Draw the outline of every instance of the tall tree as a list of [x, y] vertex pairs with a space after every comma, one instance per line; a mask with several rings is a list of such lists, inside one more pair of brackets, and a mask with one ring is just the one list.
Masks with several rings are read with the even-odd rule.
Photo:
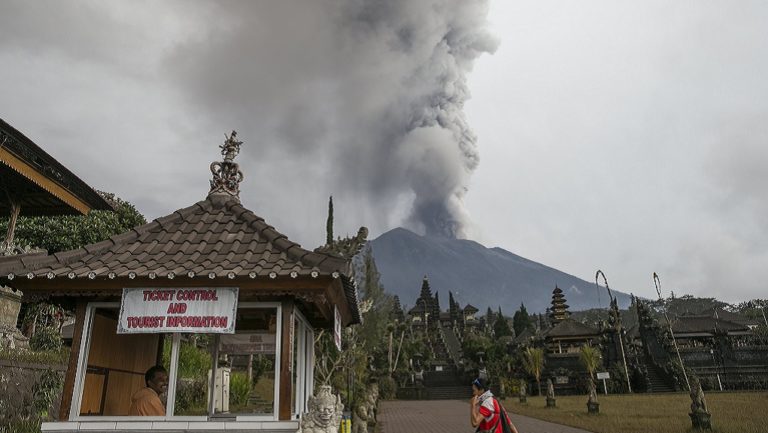
[[541, 385], [540, 383], [541, 373], [543, 369], [545, 360], [543, 349], [539, 348], [528, 347], [523, 354], [523, 366], [526, 372], [534, 377], [537, 383], [538, 391], [538, 395], [541, 396]]
[[520, 310], [516, 311], [513, 317], [513, 327], [515, 335], [519, 335], [526, 329], [533, 329], [534, 325], [532, 320], [527, 311], [526, 307], [521, 303]]
[[585, 368], [589, 373], [592, 379], [594, 380], [594, 373], [600, 365], [600, 351], [596, 348], [592, 346], [582, 345], [579, 357], [580, 361]]
[[328, 211], [328, 215], [326, 225], [326, 245], [330, 245], [333, 241], [333, 211], [334, 211], [333, 207], [333, 203], [332, 196], [329, 197]]
[[501, 337], [512, 335], [512, 331], [507, 320], [503, 315], [500, 306], [498, 312], [494, 326], [494, 335], [497, 339]]
[[385, 292], [384, 288], [380, 281], [380, 276], [372, 252], [371, 248], [366, 248], [363, 253], [364, 277], [361, 283], [361, 301], [365, 310], [363, 323], [359, 327], [359, 332], [363, 343], [371, 353], [383, 347], [384, 339], [389, 321], [394, 305], [394, 300], [393, 296]]

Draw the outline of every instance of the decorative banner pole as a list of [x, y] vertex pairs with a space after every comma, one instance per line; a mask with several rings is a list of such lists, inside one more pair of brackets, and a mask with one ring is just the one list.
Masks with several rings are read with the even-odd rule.
[[664, 316], [666, 320], [671, 338], [672, 338], [673, 344], [685, 379], [686, 385], [689, 391], [691, 390], [689, 381], [686, 370], [679, 351], [679, 348], [676, 342], [670, 320], [669, 319], [665, 301], [662, 296], [660, 279], [655, 271], [653, 274], [653, 279], [658, 296], [660, 301], [662, 305]]
[[613, 297], [612, 293], [609, 287], [605, 274], [601, 270], [597, 270], [595, 278], [596, 284], [599, 290], [598, 276], [602, 276], [606, 288], [608, 292], [611, 308], [616, 308], [616, 319], [614, 325], [618, 335], [627, 384], [629, 393], [632, 393], [630, 380], [624, 347], [621, 327], [618, 308], [617, 299]]

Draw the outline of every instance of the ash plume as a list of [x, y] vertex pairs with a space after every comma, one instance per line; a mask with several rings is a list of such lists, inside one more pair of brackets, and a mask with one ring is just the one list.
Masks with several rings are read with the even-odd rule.
[[[469, 96], [466, 79], [477, 56], [494, 51], [498, 42], [486, 31], [487, 1], [447, 0], [418, 1], [322, 0], [309, 2], [227, 2], [211, 11], [211, 23], [198, 37], [176, 48], [165, 65], [178, 81], [182, 93], [213, 127], [233, 127], [259, 150], [242, 154], [263, 178], [281, 178], [288, 190], [305, 191], [308, 184], [320, 190], [318, 201], [332, 192], [339, 202], [351, 202], [364, 212], [353, 217], [381, 230], [400, 223], [425, 233], [463, 238], [469, 219], [462, 202], [470, 176], [479, 163], [476, 137], [467, 123], [462, 107]], [[286, 179], [285, 173], [295, 167], [312, 166], [294, 179]], [[263, 182], [252, 181], [257, 190]]]

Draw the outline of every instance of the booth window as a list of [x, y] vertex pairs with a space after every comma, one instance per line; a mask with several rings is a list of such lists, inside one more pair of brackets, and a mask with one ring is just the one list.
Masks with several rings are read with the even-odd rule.
[[[167, 414], [152, 419], [175, 417], [202, 420], [221, 417], [227, 418], [277, 420], [281, 330], [281, 309], [278, 303], [241, 303], [237, 308], [235, 334], [152, 334], [116, 334], [120, 303], [90, 303], [87, 309], [71, 417], [82, 419], [97, 417], [130, 417], [131, 397], [145, 386], [145, 374], [149, 368], [160, 364], [168, 371], [168, 392], [159, 395]], [[295, 369], [302, 372], [294, 380], [303, 387], [296, 391], [304, 397], [307, 384], [304, 375], [312, 367], [300, 364], [312, 360], [302, 353], [299, 364]], [[306, 349], [307, 334], [311, 329], [302, 318], [297, 321], [301, 336], [296, 342]], [[305, 398], [294, 402], [295, 411], [303, 407]]]
[[[206, 416], [208, 412], [208, 400], [210, 385], [208, 378], [212, 363], [213, 345], [216, 337], [209, 334], [182, 334], [178, 336], [179, 342], [178, 358], [175, 378], [175, 395], [173, 411], [174, 416]], [[172, 353], [170, 340], [163, 357], [171, 364]]]
[[224, 334], [216, 336], [218, 340], [216, 374], [213, 382], [215, 386], [215, 396], [213, 400], [214, 415], [256, 416], [273, 415], [276, 411], [276, 404], [278, 393], [278, 367], [279, 363], [278, 350], [280, 338], [278, 330], [279, 316], [277, 308], [263, 308], [240, 306], [237, 313], [235, 334]]

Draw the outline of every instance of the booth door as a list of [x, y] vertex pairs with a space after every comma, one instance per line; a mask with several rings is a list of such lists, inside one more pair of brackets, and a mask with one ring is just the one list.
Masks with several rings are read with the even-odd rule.
[[160, 334], [137, 334], [129, 335], [116, 333], [118, 312], [116, 308], [95, 309], [91, 328], [89, 350], [87, 357], [87, 368], [80, 410], [80, 415], [127, 416], [129, 411], [132, 395], [145, 386], [144, 375], [148, 369], [158, 363], [159, 356], [162, 352]]

